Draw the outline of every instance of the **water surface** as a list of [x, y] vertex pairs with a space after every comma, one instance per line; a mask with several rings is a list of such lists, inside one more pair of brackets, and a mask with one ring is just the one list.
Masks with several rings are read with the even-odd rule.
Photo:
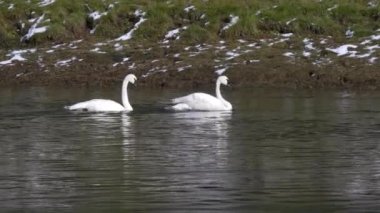
[[104, 97], [119, 101], [119, 89], [73, 89], [29, 88], [19, 89], [3, 88], [0, 93], [0, 205], [3, 210], [40, 210], [58, 209], [70, 211], [99, 209], [110, 210], [178, 211], [183, 210], [229, 212], [251, 211], [262, 212], [373, 212], [380, 210], [380, 95], [376, 92], [305, 91], [255, 89], [235, 90], [222, 88], [224, 95], [234, 106], [234, 112], [207, 112], [173, 113], [162, 110], [165, 100], [184, 94], [188, 91], [160, 91], [135, 88], [130, 91], [130, 99], [135, 110], [131, 113], [72, 113], [63, 109], [64, 105], [92, 98]]

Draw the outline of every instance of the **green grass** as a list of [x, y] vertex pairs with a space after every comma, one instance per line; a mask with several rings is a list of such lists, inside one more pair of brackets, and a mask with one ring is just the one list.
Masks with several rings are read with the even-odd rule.
[[[280, 33], [292, 32], [299, 35], [331, 36], [338, 40], [344, 38], [344, 32], [349, 27], [355, 31], [355, 37], [367, 36], [372, 34], [376, 30], [380, 28], [380, 0], [376, 7], [368, 7], [368, 1], [360, 0], [325, 0], [321, 2], [312, 0], [270, 0], [266, 1], [256, 0], [218, 0], [212, 1], [194, 0], [190, 1], [180, 0], [124, 0], [114, 4], [114, 8], [109, 8], [109, 4], [115, 2], [111, 0], [72, 0], [58, 1], [48, 6], [42, 8], [38, 6], [39, 0], [32, 0], [30, 4], [23, 0], [4, 0], [0, 5], [0, 47], [7, 48], [14, 46], [30, 45], [31, 46], [47, 44], [54, 42], [63, 42], [80, 38], [113, 39], [129, 31], [137, 20], [133, 14], [136, 9], [141, 9], [147, 13], [146, 20], [134, 34], [133, 42], [160, 42], [169, 30], [184, 26], [189, 27], [181, 36], [182, 42], [197, 42], [214, 41], [220, 39], [235, 40], [240, 38], [251, 40]], [[46, 33], [37, 34], [29, 41], [25, 43], [20, 43], [20, 39], [31, 25], [27, 20], [43, 15], [51, 21], [44, 24], [49, 27]], [[230, 14], [240, 17], [238, 23], [226, 31], [220, 32]], [[88, 18], [88, 14], [93, 11], [109, 12], [99, 20], [93, 21]], [[193, 4], [197, 9], [186, 14], [183, 8]], [[95, 34], [90, 34], [90, 30], [96, 25]], [[14, 10], [8, 10], [9, 4], [14, 4]], [[329, 11], [334, 5], [338, 5], [338, 7]], [[287, 24], [287, 22], [295, 18], [296, 20]], [[22, 22], [26, 27], [21, 29]]]

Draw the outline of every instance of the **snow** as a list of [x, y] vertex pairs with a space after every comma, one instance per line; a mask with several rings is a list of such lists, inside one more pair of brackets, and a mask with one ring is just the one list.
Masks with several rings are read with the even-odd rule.
[[152, 74], [158, 73], [161, 72], [168, 72], [166, 71], [168, 70], [163, 67], [161, 70], [160, 67], [153, 67], [153, 68], [149, 70], [146, 74], [142, 75], [142, 78], [145, 78]]
[[372, 35], [371, 38], [373, 40], [380, 40], [380, 35]]
[[74, 61], [78, 59], [74, 56], [74, 57], [71, 58], [66, 60], [57, 61], [55, 64], [56, 67], [63, 66], [69, 66], [69, 63]]
[[373, 41], [371, 40], [367, 40], [369, 39], [365, 40], [359, 44], [364, 45], [371, 43]]
[[343, 45], [334, 49], [330, 48], [326, 48], [326, 50], [336, 53], [338, 57], [339, 56], [346, 55], [346, 54], [351, 53], [348, 49], [349, 48], [357, 48], [357, 45], [348, 44], [344, 44], [346, 45]]
[[286, 25], [288, 25], [293, 22], [297, 20], [297, 18], [294, 18], [286, 22]]
[[229, 67], [226, 67], [219, 69], [214, 72], [218, 74], [218, 75], [222, 75], [228, 68]]
[[180, 67], [178, 68], [178, 72], [181, 72], [192, 67], [192, 65], [188, 65], [186, 66]]
[[7, 54], [6, 56], [11, 57], [10, 59], [2, 61], [0, 61], [0, 65], [3, 65], [12, 64], [12, 62], [17, 61], [26, 61], [26, 60], [23, 56], [22, 58], [22, 54], [27, 53], [34, 53], [38, 50], [35, 48], [31, 48], [33, 49], [14, 50]]
[[311, 53], [306, 51], [303, 51], [303, 56], [306, 57], [310, 57], [311, 55]]
[[8, 55], [7, 53], [7, 56], [11, 56], [25, 53], [34, 53], [38, 50], [35, 48], [33, 48], [31, 49], [15, 50], [11, 51]]
[[339, 7], [338, 6], [336, 3], [333, 7], [327, 9], [327, 11], [331, 11]]
[[221, 50], [226, 49], [226, 46], [217, 46], [216, 49]]
[[285, 33], [280, 35], [283, 37], [287, 37], [286, 38], [293, 36], [293, 33]]
[[375, 57], [373, 57], [368, 60], [370, 64], [371, 62], [371, 64], [375, 63], [375, 61], [379, 58]]
[[146, 13], [139, 9], [138, 9], [136, 10], [135, 10], [134, 14], [136, 17], [140, 17], [140, 18], [145, 16]]
[[225, 25], [222, 29], [222, 31], [224, 31], [228, 29], [233, 26], [238, 22], [239, 18], [238, 16], [233, 16], [235, 15], [230, 14], [229, 19], [230, 17], [230, 22]]
[[3, 61], [0, 61], [0, 65], [5, 65], [10, 64], [14, 61], [23, 61], [27, 60], [20, 55], [22, 54], [17, 54], [15, 55], [11, 58], [11, 59]]
[[48, 5], [52, 4], [56, 1], [54, 0], [42, 0], [39, 4], [40, 7], [44, 7]]
[[38, 19], [36, 18], [32, 18], [27, 21], [30, 23], [32, 23], [36, 21]]
[[17, 75], [16, 73], [16, 78], [20, 77], [21, 76], [25, 74], [23, 73], [18, 73]]
[[147, 19], [144, 18], [145, 14], [146, 13], [140, 10], [136, 10], [134, 14], [136, 15], [134, 16], [140, 17], [140, 19], [129, 32], [123, 35], [116, 39], [114, 40], [119, 41], [124, 41], [129, 40], [131, 39], [133, 34], [143, 22], [145, 22]]
[[195, 6], [193, 5], [190, 6], [185, 8], [184, 11], [188, 13], [189, 12], [192, 10], [195, 10]]
[[369, 46], [368, 46], [364, 48], [367, 49], [371, 51], [374, 51], [374, 49], [380, 49], [380, 45], [376, 44], [377, 45]]
[[107, 43], [101, 42], [97, 43], [96, 43], [93, 45], [98, 47], [100, 46], [104, 46], [108, 44]]
[[118, 51], [122, 50], [123, 48], [123, 46], [119, 43], [115, 43], [114, 46], [115, 50]]
[[235, 52], [229, 51], [227, 53], [226, 51], [226, 56], [230, 56], [226, 58], [226, 60], [230, 60], [235, 58], [241, 55]]
[[368, 2], [368, 6], [372, 8], [377, 7], [378, 3], [377, 4], [376, 0], [375, 0]]
[[90, 34], [94, 34], [96, 30], [97, 26], [94, 27], [94, 28], [90, 30]]
[[59, 44], [52, 46], [52, 48], [57, 49], [65, 45], [66, 44]]
[[321, 58], [312, 63], [314, 65], [320, 66], [323, 65], [331, 64], [332, 62], [332, 60], [328, 58]]
[[92, 52], [103, 54], [104, 54], [107, 52], [101, 51], [99, 47], [96, 47], [96, 48], [89, 50]]
[[370, 57], [373, 52], [371, 51], [367, 53], [359, 55], [357, 55], [357, 51], [352, 51], [352, 53], [347, 57], [362, 58]]
[[132, 63], [132, 65], [128, 66], [128, 69], [135, 69], [136, 68], [135, 63]]
[[325, 38], [320, 40], [320, 44], [326, 44], [327, 43], [327, 39]]
[[163, 43], [168, 43], [170, 39], [173, 40], [178, 40], [180, 38], [179, 34], [182, 30], [186, 30], [188, 28], [187, 26], [183, 26], [183, 27], [168, 31], [166, 35], [165, 36], [165, 41], [164, 39]]
[[254, 60], [249, 60], [249, 63], [256, 63], [260, 62], [260, 60], [252, 59]]
[[274, 46], [272, 45], [276, 44], [287, 41], [290, 39], [288, 38], [281, 38], [283, 39], [276, 40], [268, 44], [268, 46]]
[[165, 36], [165, 38], [168, 38], [166, 39], [170, 38], [177, 37], [178, 33], [179, 35], [180, 28], [179, 28], [172, 30], [168, 31], [168, 32]]
[[283, 54], [284, 56], [289, 57], [294, 57], [295, 55], [295, 54], [291, 52], [287, 52]]
[[96, 11], [91, 13], [90, 12], [89, 17], [93, 19], [93, 20], [97, 20], [99, 19], [103, 16], [107, 15], [109, 13], [105, 12], [101, 13], [98, 11]]
[[305, 48], [310, 50], [314, 50], [317, 48], [313, 47], [313, 43], [310, 39], [306, 38], [303, 40], [304, 45], [305, 43]]
[[120, 64], [125, 64], [123, 63], [130, 60], [128, 59], [130, 58], [126, 57], [122, 59], [122, 62], [118, 62], [113, 64], [112, 66], [115, 67]]
[[353, 32], [350, 28], [345, 32], [346, 38], [352, 38], [354, 34], [354, 30]]
[[70, 43], [72, 44], [77, 44], [82, 42], [84, 40], [82, 39], [77, 39], [79, 40], [75, 40]]
[[28, 40], [36, 34], [45, 32], [47, 29], [47, 27], [46, 26], [40, 27], [36, 27], [43, 21], [44, 17], [45, 14], [42, 14], [44, 15], [40, 16], [30, 28], [28, 31], [28, 33], [21, 38], [21, 42], [22, 41]]

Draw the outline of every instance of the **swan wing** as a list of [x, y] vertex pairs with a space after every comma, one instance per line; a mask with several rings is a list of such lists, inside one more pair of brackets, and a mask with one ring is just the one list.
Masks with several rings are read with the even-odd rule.
[[185, 96], [172, 99], [172, 103], [176, 104], [181, 103], [186, 103], [203, 102], [207, 102], [214, 99], [218, 100], [215, 97], [205, 93], [193, 93]]
[[111, 100], [99, 99], [93, 99], [91, 100], [82, 102], [66, 107], [67, 109], [72, 110], [88, 111], [93, 112], [115, 112], [124, 111], [125, 109], [122, 105], [116, 102]]
[[194, 93], [189, 95], [173, 99], [172, 98], [172, 103], [177, 104], [171, 108], [177, 111], [192, 110], [208, 111], [215, 110], [223, 110], [224, 108], [223, 104], [220, 100], [215, 97], [205, 93]]

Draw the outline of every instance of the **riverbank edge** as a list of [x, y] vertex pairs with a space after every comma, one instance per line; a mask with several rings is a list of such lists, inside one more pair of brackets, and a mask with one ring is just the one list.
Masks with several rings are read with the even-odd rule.
[[[206, 57], [202, 57], [198, 60], [194, 60], [190, 68], [184, 71], [180, 72], [174, 67], [174, 62], [163, 61], [168, 69], [164, 72], [158, 72], [150, 75], [146, 75], [147, 71], [157, 66], [148, 60], [139, 60], [137, 68], [131, 69], [126, 65], [121, 65], [116, 67], [107, 61], [107, 57], [99, 61], [97, 56], [85, 63], [77, 63], [67, 67], [56, 67], [52, 65], [49, 69], [41, 69], [37, 62], [17, 63], [11, 66], [2, 67], [0, 74], [0, 87], [51, 86], [92, 87], [90, 86], [108, 87], [120, 84], [127, 73], [134, 73], [138, 78], [137, 83], [139, 87], [150, 88], [192, 88], [203, 87], [214, 83], [218, 75], [210, 61], [213, 59]], [[236, 65], [227, 69], [223, 74], [229, 77], [231, 85], [236, 88], [256, 87], [314, 89], [330, 88], [353, 89], [362, 89], [375, 90], [380, 89], [380, 76], [378, 64], [370, 65], [366, 64], [365, 61], [356, 61], [349, 59], [340, 59], [334, 63], [322, 66], [315, 66], [310, 64], [306, 59], [290, 62], [281, 55], [273, 56], [263, 58], [257, 63], [249, 62], [251, 60], [241, 61]], [[85, 56], [88, 59], [92, 57], [92, 54]]]

